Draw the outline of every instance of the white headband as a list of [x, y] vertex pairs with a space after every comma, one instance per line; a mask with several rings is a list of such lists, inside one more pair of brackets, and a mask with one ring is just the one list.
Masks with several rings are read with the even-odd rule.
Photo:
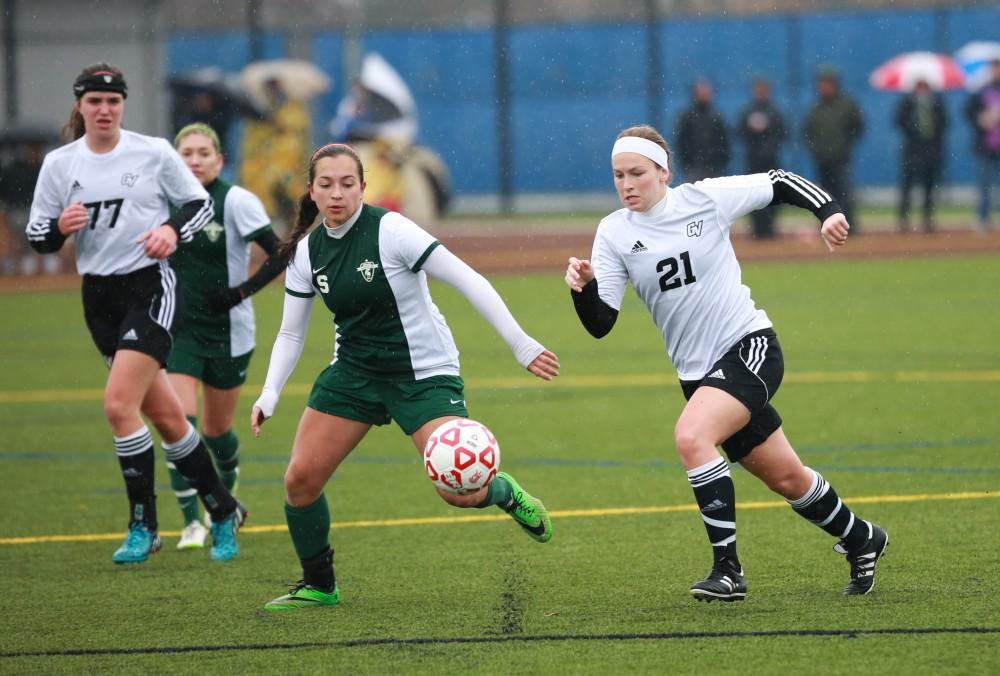
[[611, 154], [612, 158], [621, 153], [636, 153], [649, 159], [664, 169], [668, 169], [668, 157], [666, 152], [661, 146], [654, 142], [641, 137], [629, 136], [616, 139]]

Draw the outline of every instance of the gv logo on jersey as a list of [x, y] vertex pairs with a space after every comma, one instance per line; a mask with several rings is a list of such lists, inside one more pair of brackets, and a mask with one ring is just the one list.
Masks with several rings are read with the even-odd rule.
[[203, 231], [210, 242], [214, 243], [218, 241], [224, 231], [224, 227], [216, 222], [212, 221], [203, 228]]
[[688, 237], [699, 237], [702, 233], [703, 224], [703, 220], [699, 220], [687, 224], [686, 228]]
[[133, 187], [139, 177], [138, 175], [129, 173], [124, 173], [121, 178], [121, 185], [129, 187]]
[[370, 283], [374, 277], [375, 270], [379, 268], [378, 264], [366, 259], [356, 270], [361, 273], [365, 281]]

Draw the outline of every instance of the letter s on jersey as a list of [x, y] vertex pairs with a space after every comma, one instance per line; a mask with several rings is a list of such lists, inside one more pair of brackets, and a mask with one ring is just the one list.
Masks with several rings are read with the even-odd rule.
[[320, 275], [316, 277], [316, 286], [320, 289], [321, 293], [325, 294], [329, 293], [329, 288], [328, 279], [327, 275]]

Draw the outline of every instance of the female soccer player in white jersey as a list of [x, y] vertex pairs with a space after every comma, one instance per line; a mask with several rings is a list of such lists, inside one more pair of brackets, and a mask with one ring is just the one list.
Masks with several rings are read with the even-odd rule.
[[[188, 420], [164, 369], [183, 309], [175, 275], [167, 260], [180, 241], [188, 241], [211, 218], [212, 205], [208, 195], [167, 141], [121, 129], [127, 88], [121, 71], [103, 62], [84, 69], [73, 84], [76, 102], [67, 126], [76, 140], [46, 155], [36, 187], [26, 235], [32, 247], [43, 254], [58, 251], [70, 235], [74, 238], [77, 269], [83, 276], [82, 294], [85, 320], [95, 343], [110, 370], [103, 401], [130, 503], [130, 522], [125, 541], [112, 557], [115, 564], [140, 563], [159, 550], [155, 497], [153, 440], [142, 415], [159, 431], [167, 458], [186, 476], [214, 518], [212, 559], [230, 560], [239, 552], [235, 533], [245, 518], [245, 511], [219, 480], [206, 447]], [[170, 203], [179, 207], [174, 215], [169, 214]]]
[[600, 221], [590, 261], [570, 258], [565, 277], [581, 322], [598, 339], [609, 333], [614, 324], [629, 280], [660, 330], [688, 402], [675, 426], [675, 443], [693, 489], [713, 549], [714, 561], [710, 574], [690, 588], [697, 600], [741, 601], [746, 595], [745, 577], [737, 556], [734, 487], [728, 466], [715, 447], [721, 445], [729, 457], [785, 498], [795, 511], [841, 541], [835, 548], [846, 555], [852, 571], [845, 595], [867, 594], [873, 588], [876, 565], [886, 548], [889, 536], [878, 526], [855, 517], [822, 475], [803, 465], [781, 429], [781, 419], [770, 403], [781, 381], [784, 367], [780, 346], [765, 311], [756, 308], [745, 284], [729, 236], [733, 221], [755, 210], [782, 203], [809, 209], [822, 221], [821, 235], [831, 252], [846, 242], [849, 226], [836, 202], [821, 188], [797, 175], [780, 170], [751, 175], [709, 179], [670, 189], [669, 148], [657, 130], [644, 125], [622, 130], [610, 153], [614, 183], [623, 207]]
[[[448, 325], [428, 294], [427, 273], [457, 288], [503, 337], [522, 366], [541, 379], [550, 380], [558, 374], [558, 358], [522, 330], [490, 283], [405, 216], [363, 203], [364, 173], [361, 161], [351, 147], [335, 143], [316, 150], [308, 166], [308, 193], [301, 198], [297, 222], [282, 250], [289, 260], [283, 316], [262, 393], [252, 409], [251, 422], [255, 435], [274, 411], [280, 394], [301, 353], [313, 301], [317, 295], [334, 316], [337, 325], [334, 361], [317, 377], [298, 428], [285, 478], [287, 523], [304, 577], [289, 593], [266, 604], [267, 611], [336, 604], [341, 596], [335, 580], [329, 536], [330, 515], [323, 489], [332, 474], [373, 425], [384, 425], [394, 419], [420, 451], [436, 427], [449, 420], [468, 416], [456, 347]], [[500, 472], [483, 490], [467, 495], [440, 494], [445, 501], [461, 508], [496, 505], [504, 510], [537, 542], [548, 542], [552, 533], [547, 511], [539, 500], [526, 493], [510, 475]], [[320, 226], [304, 237], [319, 213], [324, 217]]]
[[[188, 242], [181, 243], [171, 260], [179, 278], [185, 308], [184, 319], [166, 365], [169, 377], [182, 402], [188, 419], [197, 427], [199, 382], [203, 390], [202, 433], [226, 488], [235, 494], [239, 468], [239, 440], [231, 428], [241, 389], [254, 348], [255, 318], [250, 298], [284, 270], [278, 256], [279, 241], [260, 200], [250, 192], [219, 178], [224, 162], [218, 135], [210, 126], [195, 122], [178, 131], [174, 145], [184, 162], [209, 193], [214, 206], [213, 219]], [[185, 524], [177, 549], [201, 549], [208, 531], [199, 520], [199, 508], [196, 492], [172, 463], [168, 462], [171, 484], [181, 508]], [[251, 241], [261, 247], [269, 256], [252, 277], [248, 278]]]

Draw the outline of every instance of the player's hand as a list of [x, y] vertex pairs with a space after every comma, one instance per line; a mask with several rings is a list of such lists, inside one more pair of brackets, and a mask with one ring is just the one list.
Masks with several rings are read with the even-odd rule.
[[545, 350], [526, 367], [532, 374], [544, 380], [550, 381], [555, 377], [559, 375], [560, 364], [556, 355], [548, 350]]
[[846, 243], [850, 227], [843, 213], [838, 212], [828, 217], [823, 223], [821, 229], [821, 236], [830, 252], [834, 252], [836, 248], [842, 246]]
[[65, 208], [61, 213], [58, 219], [57, 227], [62, 235], [67, 236], [86, 227], [89, 217], [89, 213], [86, 207], [80, 202], [74, 202]]
[[209, 298], [209, 305], [210, 309], [216, 312], [226, 312], [243, 301], [243, 297], [242, 293], [238, 287], [216, 289]]
[[589, 260], [582, 260], [574, 257], [570, 257], [565, 276], [565, 280], [570, 289], [578, 293], [582, 291], [584, 286], [594, 279], [594, 273]]
[[261, 427], [268, 418], [263, 412], [259, 406], [255, 405], [252, 410], [250, 418], [251, 428], [256, 438], [260, 438]]
[[144, 233], [137, 241], [143, 243], [145, 252], [148, 257], [159, 260], [166, 259], [176, 251], [178, 238], [177, 232], [170, 225], [164, 224]]

